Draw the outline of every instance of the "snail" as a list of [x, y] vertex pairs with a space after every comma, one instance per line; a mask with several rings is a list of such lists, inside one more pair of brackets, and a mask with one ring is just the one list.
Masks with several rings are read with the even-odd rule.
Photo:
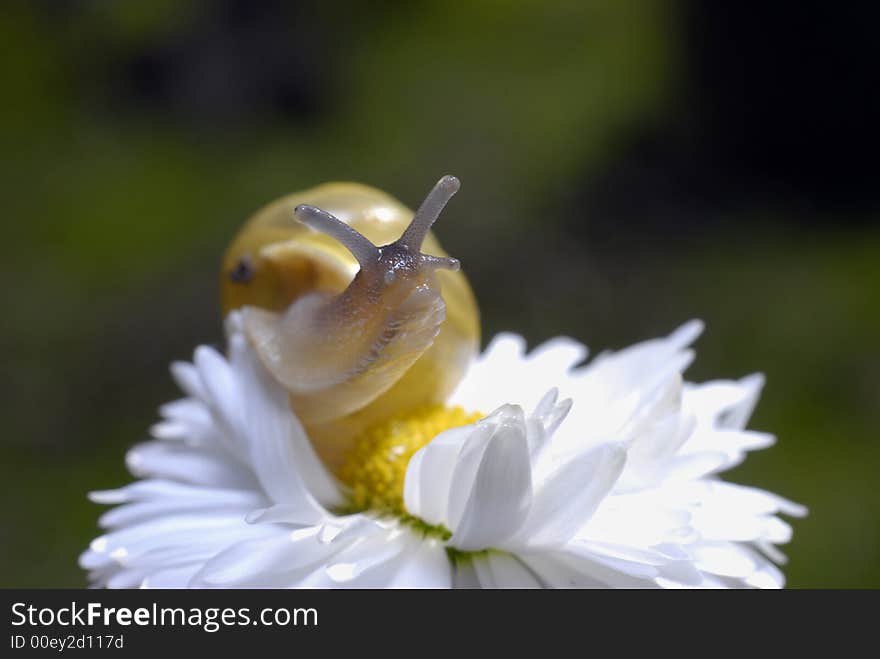
[[447, 256], [429, 229], [460, 186], [457, 178], [445, 175], [431, 190], [415, 214], [391, 196], [372, 187], [353, 183], [329, 183], [281, 198], [258, 211], [239, 232], [224, 254], [221, 276], [221, 302], [224, 315], [240, 309], [245, 334], [266, 369], [288, 391], [290, 404], [324, 462], [335, 470], [353, 441], [364, 429], [401, 411], [443, 402], [459, 382], [478, 349], [480, 328], [476, 300], [457, 260]]

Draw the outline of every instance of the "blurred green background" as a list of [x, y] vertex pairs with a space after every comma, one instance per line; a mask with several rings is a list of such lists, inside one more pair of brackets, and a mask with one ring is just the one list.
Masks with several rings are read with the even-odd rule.
[[880, 437], [880, 269], [877, 42], [867, 10], [807, 3], [617, 2], [312, 2], [6, 1], [0, 9], [0, 163], [5, 219], [1, 251], [6, 313], [0, 327], [5, 364], [2, 391], [0, 586], [83, 586], [76, 558], [95, 533], [99, 507], [86, 502], [85, 492], [126, 483], [123, 452], [145, 436], [160, 404], [179, 395], [166, 372], [169, 361], [189, 357], [195, 345], [221, 340], [216, 274], [222, 249], [248, 214], [278, 196], [328, 180], [362, 180], [415, 205], [441, 173], [455, 173], [464, 185], [437, 229], [442, 243], [463, 262], [481, 303], [486, 338], [505, 328], [522, 332], [532, 345], [561, 333], [577, 337], [597, 352], [668, 332], [692, 316], [708, 322], [689, 379], [731, 378], [762, 370], [769, 381], [751, 426], [778, 434], [779, 445], [753, 455], [728, 477], [778, 492], [811, 507], [808, 519], [796, 521], [787, 574], [792, 587], [880, 587]]

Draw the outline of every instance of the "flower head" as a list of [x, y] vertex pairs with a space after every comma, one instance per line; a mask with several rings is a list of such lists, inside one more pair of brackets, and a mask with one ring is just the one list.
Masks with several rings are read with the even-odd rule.
[[150, 441], [129, 451], [128, 466], [139, 481], [114, 491], [92, 493], [93, 501], [118, 505], [100, 518], [107, 531], [80, 558], [95, 585], [163, 587], [676, 587], [781, 586], [784, 578], [774, 563], [785, 559], [775, 545], [789, 541], [791, 530], [778, 514], [803, 515], [804, 508], [768, 492], [721, 481], [717, 474], [739, 463], [749, 450], [770, 446], [773, 436], [744, 429], [763, 384], [761, 376], [697, 385], [683, 382], [681, 373], [694, 357], [688, 346], [702, 329], [699, 323], [687, 324], [669, 336], [598, 357], [581, 367], [587, 349], [570, 339], [555, 339], [527, 353], [522, 338], [509, 334], [496, 336], [446, 404], [406, 411], [371, 428], [358, 438], [338, 474], [331, 474], [318, 459], [304, 429], [290, 409], [286, 393], [260, 364], [244, 336], [236, 313], [228, 321], [228, 357], [204, 346], [196, 350], [193, 363], [175, 363], [171, 370], [187, 397], [164, 406]]

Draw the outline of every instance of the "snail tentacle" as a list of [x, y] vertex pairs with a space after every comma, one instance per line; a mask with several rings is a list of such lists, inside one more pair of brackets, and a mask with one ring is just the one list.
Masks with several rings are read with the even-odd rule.
[[428, 232], [448, 202], [460, 187], [460, 182], [455, 176], [447, 175], [441, 178], [429, 193], [416, 212], [412, 221], [398, 240], [398, 244], [403, 245], [416, 252], [420, 251], [423, 242]]
[[373, 243], [359, 232], [333, 215], [311, 205], [302, 204], [297, 206], [294, 213], [296, 218], [314, 230], [324, 233], [338, 240], [344, 247], [348, 249], [362, 267], [368, 266], [376, 262], [379, 256], [379, 250]]

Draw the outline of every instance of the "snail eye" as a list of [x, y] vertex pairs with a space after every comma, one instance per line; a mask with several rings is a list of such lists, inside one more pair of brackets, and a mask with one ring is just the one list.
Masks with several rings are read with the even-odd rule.
[[228, 274], [229, 280], [235, 283], [247, 284], [254, 278], [254, 269], [250, 258], [245, 256], [241, 258], [233, 269]]

